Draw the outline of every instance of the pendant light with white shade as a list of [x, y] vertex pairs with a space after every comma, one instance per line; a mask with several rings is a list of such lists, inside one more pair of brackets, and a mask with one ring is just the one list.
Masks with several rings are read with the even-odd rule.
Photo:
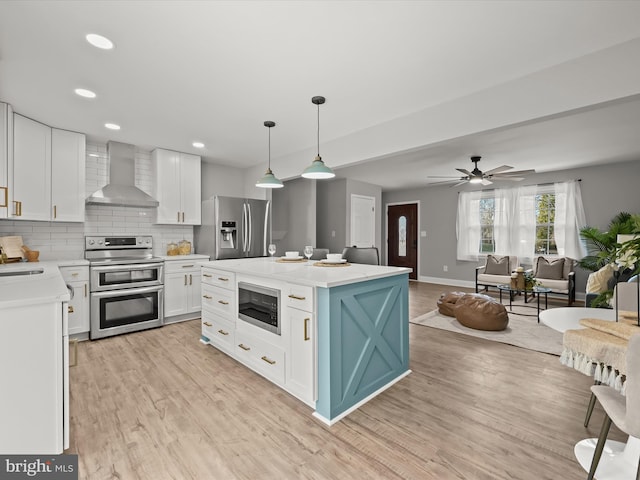
[[270, 132], [271, 128], [275, 126], [275, 122], [271, 121], [265, 121], [264, 126], [268, 127], [269, 131], [268, 142], [268, 168], [264, 176], [256, 183], [256, 187], [265, 188], [281, 188], [284, 186], [281, 180], [278, 179], [273, 173], [270, 167]]
[[320, 126], [319, 115], [319, 106], [325, 103], [325, 97], [319, 96], [314, 96], [312, 99], [312, 103], [318, 106], [317, 135], [317, 155], [311, 164], [302, 172], [302, 177], [312, 179], [327, 179], [335, 177], [335, 174], [330, 167], [326, 166], [319, 154], [319, 136]]

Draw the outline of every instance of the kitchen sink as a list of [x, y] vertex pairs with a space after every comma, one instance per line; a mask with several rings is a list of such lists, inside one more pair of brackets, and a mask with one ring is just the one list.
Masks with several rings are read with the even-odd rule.
[[0, 272], [0, 277], [24, 276], [27, 275], [36, 275], [41, 274], [45, 271], [41, 268], [39, 269], [28, 270], [16, 271], [4, 272]]

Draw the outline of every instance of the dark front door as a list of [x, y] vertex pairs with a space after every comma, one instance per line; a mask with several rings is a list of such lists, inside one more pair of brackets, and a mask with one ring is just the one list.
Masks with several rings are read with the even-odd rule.
[[392, 205], [388, 206], [387, 230], [388, 246], [387, 258], [388, 260], [388, 265], [412, 268], [412, 271], [409, 276], [410, 279], [417, 279], [417, 204], [413, 203], [412, 204]]

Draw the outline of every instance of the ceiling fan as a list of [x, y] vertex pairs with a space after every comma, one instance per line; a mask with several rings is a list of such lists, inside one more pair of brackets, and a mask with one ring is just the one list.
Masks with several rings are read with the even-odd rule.
[[524, 179], [523, 175], [535, 173], [534, 169], [514, 171], [510, 171], [513, 167], [505, 165], [483, 172], [478, 167], [478, 163], [482, 157], [472, 155], [471, 160], [474, 164], [474, 169], [471, 171], [461, 168], [455, 168], [465, 175], [461, 177], [443, 176], [431, 176], [427, 178], [447, 178], [456, 180], [446, 180], [441, 182], [429, 183], [431, 185], [455, 182], [452, 186], [457, 186], [466, 183], [489, 185], [493, 183], [491, 180], [497, 180], [520, 181]]

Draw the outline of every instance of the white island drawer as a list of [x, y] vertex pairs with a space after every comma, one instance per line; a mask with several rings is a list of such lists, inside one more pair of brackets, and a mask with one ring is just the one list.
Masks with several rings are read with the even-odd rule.
[[234, 341], [235, 331], [233, 323], [223, 319], [209, 312], [205, 312], [201, 321], [202, 329], [202, 335], [208, 338], [212, 344], [225, 351], [232, 353], [234, 349]]
[[235, 296], [235, 292], [218, 287], [204, 284], [202, 284], [202, 308], [205, 309], [211, 310], [219, 314], [228, 319], [231, 319], [235, 313], [234, 300]]
[[313, 287], [291, 284], [286, 284], [286, 286], [283, 297], [284, 297], [284, 305], [286, 306], [295, 308], [309, 312], [313, 312], [314, 301], [313, 296]]
[[221, 270], [214, 269], [209, 267], [202, 268], [202, 281], [204, 284], [217, 286], [228, 289], [235, 289], [235, 274]]
[[285, 355], [284, 350], [274, 345], [242, 332], [236, 331], [235, 342], [236, 344], [234, 352], [237, 358], [268, 378], [281, 384], [284, 384], [285, 372]]

